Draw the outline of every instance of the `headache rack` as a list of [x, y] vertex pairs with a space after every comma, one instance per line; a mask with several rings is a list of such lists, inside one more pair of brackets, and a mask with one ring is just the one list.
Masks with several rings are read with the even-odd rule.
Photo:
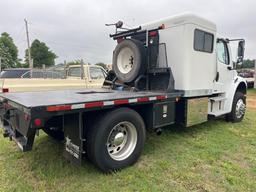
[[115, 40], [120, 39], [118, 38], [123, 38], [134, 35], [136, 34], [145, 32], [145, 30], [141, 31], [139, 30], [141, 30], [141, 26], [139, 26], [139, 27], [132, 29], [124, 31], [118, 32], [117, 32], [114, 34], [109, 34], [111, 35], [109, 36]]
[[158, 27], [153, 29], [147, 30], [140, 30], [143, 28], [140, 26], [136, 28], [131, 29], [127, 29], [124, 31], [116, 31], [116, 33], [114, 34], [110, 34], [110, 37], [114, 39], [114, 40], [123, 39], [124, 39], [128, 37], [134, 37], [146, 35], [146, 34], [151, 32], [155, 32], [159, 30], [166, 28], [164, 27], [166, 26], [162, 25]]
[[[146, 49], [147, 58], [146, 61], [147, 69], [145, 74], [140, 76], [135, 80], [134, 84], [135, 90], [142, 90], [159, 91], [174, 92], [174, 79], [171, 68], [168, 66], [168, 62], [166, 50], [166, 43], [159, 43], [159, 30], [165, 29], [164, 25], [159, 26], [159, 27], [148, 30], [142, 30], [141, 26], [132, 29], [128, 29], [125, 31], [118, 31], [114, 34], [110, 34], [110, 37], [117, 41], [117, 43], [121, 43], [124, 39], [134, 39], [139, 41], [143, 43]], [[113, 81], [112, 85], [116, 85], [114, 81], [118, 79], [112, 79]], [[125, 84], [124, 87], [128, 87]]]

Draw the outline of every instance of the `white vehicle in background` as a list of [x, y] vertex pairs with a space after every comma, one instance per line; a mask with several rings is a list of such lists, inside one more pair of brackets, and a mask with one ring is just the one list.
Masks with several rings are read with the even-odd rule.
[[[9, 69], [1, 72], [0, 83], [0, 87], [2, 92], [19, 92], [38, 91], [42, 91], [59, 90], [68, 89], [91, 88], [101, 88], [105, 79], [106, 75], [105, 71], [102, 67], [95, 65], [70, 65], [62, 74], [59, 72], [52, 72], [33, 69], [32, 72], [28, 69]], [[33, 79], [31, 77], [31, 72], [32, 74]]]
[[[105, 88], [99, 89], [30, 92], [26, 93], [7, 93], [0, 95], [4, 106], [1, 117], [4, 123], [4, 136], [14, 139], [23, 151], [31, 151], [37, 130], [42, 129], [54, 138], [61, 140], [65, 139], [64, 156], [73, 163], [80, 164], [85, 156], [94, 164], [104, 172], [108, 172], [120, 169], [135, 163], [140, 156], [146, 139], [146, 128], [155, 130], [158, 134], [162, 132], [161, 128], [175, 124], [180, 124], [186, 127], [206, 122], [209, 116], [217, 117], [225, 115], [229, 121], [236, 122], [242, 121], [246, 108], [246, 83], [244, 79], [238, 76], [231, 58], [231, 50], [229, 45], [230, 39], [217, 37], [217, 29], [215, 24], [203, 18], [190, 14], [185, 14], [156, 21], [128, 30], [118, 31], [122, 26], [122, 22], [116, 23], [117, 32], [109, 36], [118, 42], [113, 54], [113, 71], [108, 74], [104, 83]], [[244, 40], [238, 40], [238, 46], [237, 65], [243, 61], [244, 51]]]
[[254, 86], [254, 82], [256, 77], [255, 76], [255, 70], [253, 69], [241, 69], [238, 71], [238, 75], [242, 77], [246, 80], [248, 88], [253, 88]]

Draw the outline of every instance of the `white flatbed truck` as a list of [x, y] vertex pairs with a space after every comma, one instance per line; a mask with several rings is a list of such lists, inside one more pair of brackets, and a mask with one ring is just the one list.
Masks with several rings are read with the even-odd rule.
[[[113, 54], [113, 71], [109, 72], [102, 89], [88, 89], [17, 93], [7, 93], [1, 94], [2, 107], [1, 118], [3, 122], [4, 136], [16, 141], [23, 151], [28, 151], [32, 149], [35, 136], [38, 130], [42, 129], [51, 136], [59, 140], [65, 140], [64, 155], [68, 160], [77, 164], [81, 164], [83, 158], [86, 157], [103, 172], [118, 170], [135, 163], [140, 156], [143, 149], [147, 129], [152, 129], [159, 133], [163, 127], [175, 124], [180, 124], [186, 127], [206, 122], [209, 116], [219, 117], [225, 115], [227, 120], [237, 123], [243, 119], [246, 108], [246, 92], [247, 86], [245, 80], [238, 76], [232, 61], [229, 44], [231, 40], [217, 37], [215, 24], [203, 18], [190, 14], [171, 17], [143, 25], [133, 29], [120, 31], [110, 36], [118, 42]], [[244, 40], [238, 40], [238, 59], [237, 64], [242, 62], [244, 53]], [[121, 30], [121, 21], [115, 25]]]

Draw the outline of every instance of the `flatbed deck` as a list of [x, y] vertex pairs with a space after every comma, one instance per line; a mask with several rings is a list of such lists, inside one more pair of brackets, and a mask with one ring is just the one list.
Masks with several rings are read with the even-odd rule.
[[28, 92], [16, 93], [4, 93], [0, 95], [4, 99], [6, 99], [27, 108], [42, 107], [47, 106], [62, 105], [75, 104], [91, 102], [108, 101], [118, 99], [128, 99], [144, 97], [152, 97], [157, 96], [164, 95], [168, 98], [172, 98], [181, 96], [182, 92], [165, 93], [163, 92], [152, 92], [144, 91], [146, 92], [119, 91], [107, 89], [76, 89], [74, 90], [70, 90], [48, 91]]

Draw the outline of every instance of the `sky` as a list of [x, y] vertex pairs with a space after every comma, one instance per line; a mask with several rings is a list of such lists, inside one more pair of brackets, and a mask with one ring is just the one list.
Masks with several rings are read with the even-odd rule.
[[245, 38], [246, 42], [245, 58], [256, 59], [256, 1], [252, 0], [216, 0], [212, 1], [202, 0], [159, 0], [155, 1], [149, 0], [7, 0], [0, 0], [0, 33], [7, 32], [12, 36], [19, 50], [19, 58], [24, 59], [24, 51], [27, 47], [25, 29], [24, 18], [28, 19], [30, 38], [31, 42], [35, 39], [45, 42], [49, 46], [51, 50], [57, 54], [56, 64], [78, 59], [82, 59], [86, 62], [92, 63], [103, 62], [111, 65], [112, 53], [116, 44], [108, 35], [114, 32], [114, 28], [105, 26], [104, 23], [113, 23], [122, 20], [126, 27], [138, 26], [138, 25], [165, 17], [186, 12], [193, 13], [210, 20], [217, 24], [218, 29], [218, 33], [222, 36], [230, 38]]

